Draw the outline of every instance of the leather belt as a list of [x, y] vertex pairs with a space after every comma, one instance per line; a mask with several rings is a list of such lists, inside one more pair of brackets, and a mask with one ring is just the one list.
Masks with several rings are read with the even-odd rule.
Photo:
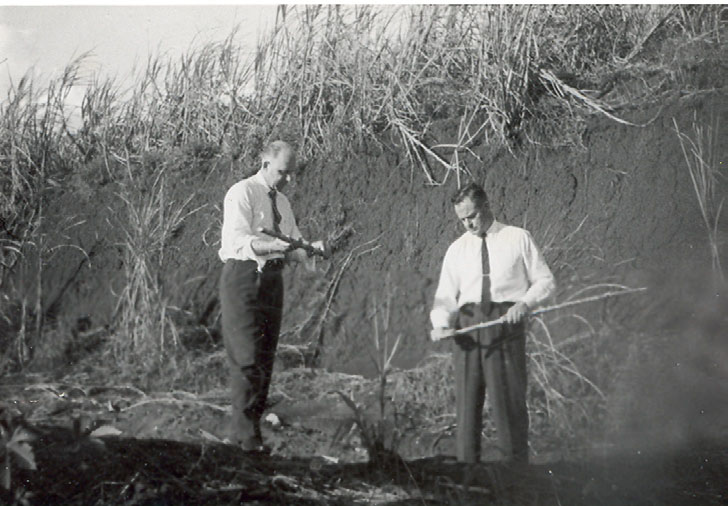
[[[266, 261], [260, 271], [263, 272], [280, 272], [285, 266], [285, 260], [280, 258]], [[238, 262], [242, 264], [247, 264], [251, 266], [257, 266], [256, 261], [252, 260], [246, 260], [234, 259], [230, 258], [225, 260], [225, 263]]]
[[262, 269], [262, 272], [278, 272], [284, 269], [285, 263], [284, 259], [273, 259], [266, 261]]
[[490, 313], [493, 307], [499, 307], [507, 309], [516, 304], [510, 301], [498, 302], [490, 301], [484, 304], [480, 303], [467, 303], [459, 308], [459, 312], [472, 317], [474, 313], [474, 309], [480, 306], [482, 310], [486, 313]]

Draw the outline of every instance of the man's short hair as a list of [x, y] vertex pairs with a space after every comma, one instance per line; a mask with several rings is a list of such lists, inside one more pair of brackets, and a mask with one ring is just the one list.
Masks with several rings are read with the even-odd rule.
[[284, 141], [280, 140], [276, 140], [269, 143], [265, 147], [261, 153], [261, 159], [263, 160], [276, 158], [282, 151], [287, 151], [293, 154], [296, 153], [292, 146], [288, 143]]
[[484, 189], [479, 185], [475, 183], [468, 183], [457, 191], [452, 198], [451, 201], [453, 205], [459, 204], [466, 199], [470, 199], [479, 207], [489, 207], [489, 203], [487, 195]]

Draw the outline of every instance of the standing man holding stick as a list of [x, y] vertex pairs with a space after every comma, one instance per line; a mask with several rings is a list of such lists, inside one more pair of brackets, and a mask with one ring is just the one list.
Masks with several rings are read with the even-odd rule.
[[[281, 272], [287, 261], [306, 261], [312, 252], [324, 253], [324, 243], [320, 241], [309, 244], [302, 240], [289, 201], [280, 191], [290, 179], [296, 166], [296, 153], [288, 143], [274, 140], [261, 153], [261, 168], [256, 174], [233, 185], [225, 195], [221, 245], [219, 256], [224, 263], [220, 281], [223, 338], [228, 357], [232, 398], [231, 440], [245, 451], [256, 452], [270, 452], [269, 448], [263, 444], [260, 428], [260, 421], [266, 402], [280, 329], [284, 290]], [[295, 247], [283, 239], [271, 237], [263, 233], [263, 229], [298, 241]], [[308, 248], [308, 253], [299, 247], [303, 244]]]
[[[455, 369], [457, 417], [456, 453], [459, 462], [474, 463], [479, 462], [483, 410], [486, 387], [497, 432], [499, 447], [506, 461], [528, 463], [528, 415], [526, 401], [527, 375], [525, 345], [525, 319], [530, 310], [550, 296], [556, 290], [554, 277], [528, 231], [496, 221], [492, 214], [486, 193], [481, 186], [471, 183], [460, 189], [452, 199], [456, 215], [467, 231], [450, 245], [446, 253], [430, 317], [433, 327], [430, 338], [434, 341], [453, 336], [453, 363]], [[455, 335], [455, 329], [503, 317], [504, 324], [475, 330], [465, 335]]]

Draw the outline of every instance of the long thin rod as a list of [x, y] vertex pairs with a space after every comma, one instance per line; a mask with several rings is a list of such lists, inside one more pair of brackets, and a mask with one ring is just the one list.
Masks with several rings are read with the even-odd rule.
[[[593, 302], [617, 296], [622, 295], [646, 291], [646, 287], [631, 288], [615, 291], [562, 303], [537, 309], [529, 313], [529, 316], [535, 316], [549, 312], [566, 308], [586, 303]], [[498, 319], [480, 323], [459, 329], [453, 332], [451, 336], [467, 334], [475, 330], [491, 327], [505, 323], [505, 317], [500, 317]]]

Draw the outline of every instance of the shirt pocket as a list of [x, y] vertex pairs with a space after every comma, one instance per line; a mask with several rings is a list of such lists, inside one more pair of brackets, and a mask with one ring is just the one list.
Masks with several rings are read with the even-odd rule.
[[491, 280], [498, 285], [508, 285], [516, 279], [522, 277], [523, 267], [523, 262], [520, 256], [511, 251], [509, 251], [498, 257], [491, 273]]

